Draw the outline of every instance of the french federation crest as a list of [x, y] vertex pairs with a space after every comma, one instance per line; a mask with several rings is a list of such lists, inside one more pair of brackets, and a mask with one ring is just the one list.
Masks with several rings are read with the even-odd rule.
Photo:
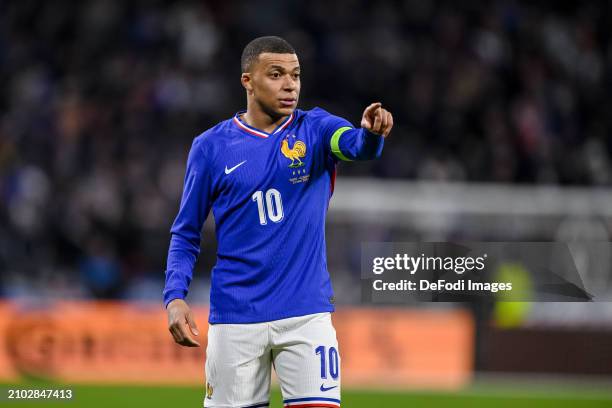
[[304, 161], [300, 160], [306, 156], [307, 148], [305, 142], [296, 140], [290, 148], [289, 143], [289, 139], [291, 136], [294, 140], [297, 137], [294, 135], [289, 135], [281, 142], [281, 153], [292, 162], [289, 165], [290, 168], [296, 168], [304, 166]]
[[208, 382], [206, 384], [206, 397], [209, 399], [211, 399], [213, 394], [213, 389], [212, 385]]

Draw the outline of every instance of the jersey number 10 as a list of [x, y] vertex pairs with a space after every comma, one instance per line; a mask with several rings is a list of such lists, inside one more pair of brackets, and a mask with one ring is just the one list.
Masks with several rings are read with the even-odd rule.
[[259, 223], [266, 226], [268, 217], [274, 223], [281, 222], [284, 216], [281, 195], [279, 191], [273, 188], [265, 192], [265, 206], [264, 203], [264, 193], [261, 191], [256, 191], [252, 196], [252, 200], [257, 203], [259, 218]]

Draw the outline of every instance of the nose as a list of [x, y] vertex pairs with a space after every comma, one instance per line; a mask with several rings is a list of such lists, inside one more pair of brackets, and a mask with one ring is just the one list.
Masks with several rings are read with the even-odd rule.
[[285, 76], [285, 80], [283, 83], [283, 90], [288, 91], [292, 91], [296, 89], [297, 87], [297, 82], [291, 75], [287, 75]]

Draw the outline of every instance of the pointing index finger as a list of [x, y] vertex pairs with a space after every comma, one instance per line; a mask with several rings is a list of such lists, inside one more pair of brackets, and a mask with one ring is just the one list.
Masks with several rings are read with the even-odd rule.
[[378, 108], [382, 105], [380, 102], [376, 102], [371, 104], [365, 109], [365, 110], [364, 114], [368, 115], [372, 112]]

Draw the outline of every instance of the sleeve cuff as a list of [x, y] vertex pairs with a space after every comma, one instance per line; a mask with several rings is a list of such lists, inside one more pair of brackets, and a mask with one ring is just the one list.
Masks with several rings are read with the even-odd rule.
[[367, 155], [367, 159], [375, 159], [380, 158], [383, 149], [385, 138], [381, 135], [376, 134], [369, 131], [370, 130], [363, 129], [365, 135], [364, 139], [367, 146], [367, 151], [370, 153]]
[[377, 137], [382, 138], [382, 135], [377, 134], [370, 131], [364, 128], [362, 128], [365, 133], [366, 136], [369, 137]]
[[172, 301], [176, 299], [184, 299], [186, 295], [185, 291], [181, 290], [173, 290], [166, 293], [165, 292], [164, 299], [164, 307], [167, 308], [168, 304]]

